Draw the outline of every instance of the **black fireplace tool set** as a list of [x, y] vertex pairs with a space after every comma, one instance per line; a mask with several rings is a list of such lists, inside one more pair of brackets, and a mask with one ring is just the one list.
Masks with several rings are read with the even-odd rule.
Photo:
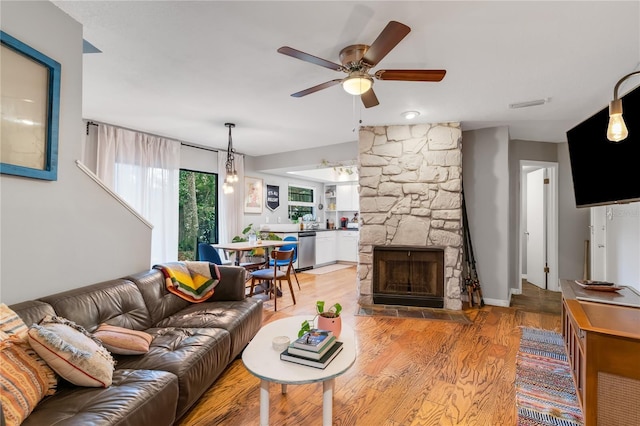
[[472, 308], [476, 304], [480, 307], [485, 305], [483, 298], [476, 267], [476, 262], [473, 250], [470, 231], [464, 194], [464, 190], [462, 193], [463, 231], [463, 248], [467, 274], [464, 283], [463, 291], [467, 293], [470, 305]]

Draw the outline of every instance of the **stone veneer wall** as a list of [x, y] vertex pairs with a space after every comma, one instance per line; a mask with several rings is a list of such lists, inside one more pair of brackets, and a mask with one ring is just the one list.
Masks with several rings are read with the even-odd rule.
[[460, 310], [462, 306], [461, 298], [462, 256], [462, 165], [461, 132], [459, 123], [447, 123], [404, 126], [387, 126], [361, 127], [359, 134], [359, 174], [360, 196], [360, 251], [358, 272], [360, 304], [372, 304], [373, 246], [392, 245], [441, 246], [445, 248], [445, 309]]

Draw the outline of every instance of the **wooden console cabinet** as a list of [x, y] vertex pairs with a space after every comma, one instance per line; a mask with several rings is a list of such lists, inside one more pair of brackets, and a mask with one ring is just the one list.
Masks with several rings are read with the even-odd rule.
[[[562, 300], [562, 332], [578, 395], [584, 416], [585, 426], [599, 425], [640, 426], [640, 308], [578, 300], [585, 297], [598, 299], [598, 292], [585, 290], [573, 281], [561, 280]], [[616, 297], [615, 303], [628, 301], [636, 303], [640, 300], [640, 296], [628, 290]]]

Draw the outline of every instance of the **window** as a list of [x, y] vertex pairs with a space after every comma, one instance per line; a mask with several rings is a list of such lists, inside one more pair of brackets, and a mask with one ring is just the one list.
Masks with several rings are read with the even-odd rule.
[[290, 185], [288, 188], [288, 217], [292, 220], [297, 220], [308, 214], [314, 217], [314, 188], [295, 186]]
[[218, 175], [216, 174], [185, 170], [180, 170], [179, 185], [179, 231], [178, 260], [194, 260], [196, 256], [197, 246], [199, 242], [218, 243], [218, 213], [217, 209]]

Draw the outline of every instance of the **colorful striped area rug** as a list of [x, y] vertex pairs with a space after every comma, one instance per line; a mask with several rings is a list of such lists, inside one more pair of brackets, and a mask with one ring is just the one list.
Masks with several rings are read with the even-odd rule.
[[572, 426], [583, 426], [583, 418], [577, 397], [574, 384], [561, 335], [551, 331], [522, 327], [522, 336], [516, 362], [516, 404], [518, 412], [518, 426], [545, 426], [549, 425]]

